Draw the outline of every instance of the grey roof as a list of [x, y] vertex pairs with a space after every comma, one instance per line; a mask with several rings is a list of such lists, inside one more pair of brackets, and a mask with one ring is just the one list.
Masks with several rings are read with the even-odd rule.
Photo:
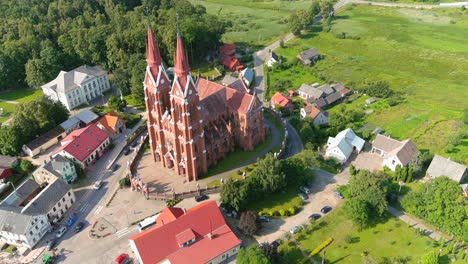
[[317, 98], [321, 98], [323, 95], [324, 94], [323, 91], [313, 87], [306, 84], [301, 84], [300, 88], [297, 90], [299, 91], [307, 94], [312, 97]]
[[226, 75], [225, 75], [221, 82], [223, 85], [230, 86], [230, 84], [234, 83], [234, 82], [238, 81], [238, 78], [230, 74]]
[[428, 168], [426, 173], [431, 177], [446, 176], [460, 184], [466, 174], [467, 168], [463, 165], [446, 158], [442, 157], [438, 155], [435, 155], [431, 163]]
[[323, 85], [317, 88], [318, 89], [322, 91], [327, 95], [325, 96], [328, 96], [335, 92], [335, 90], [331, 85], [327, 84]]
[[25, 234], [29, 228], [32, 223], [33, 216], [19, 213], [14, 210], [16, 209], [9, 206], [1, 205], [0, 208], [0, 230], [9, 232], [17, 234]]
[[12, 157], [8, 156], [0, 155], [0, 167], [3, 167], [8, 168], [12, 166], [17, 160], [17, 158], [16, 157]]
[[90, 78], [100, 76], [107, 73], [101, 69], [97, 66], [91, 66], [83, 65], [69, 72], [61, 71], [55, 79], [50, 82], [46, 84], [42, 85], [42, 88], [51, 89], [56, 92], [65, 93], [78, 87], [85, 81]]
[[331, 94], [326, 97], [325, 96], [325, 100], [327, 101], [327, 104], [332, 104], [341, 99], [342, 97], [341, 93], [339, 92], [335, 92]]
[[252, 82], [254, 77], [254, 73], [253, 70], [247, 67], [246, 69], [245, 67], [245, 69], [241, 71], [242, 76], [250, 83]]
[[87, 125], [89, 124], [95, 120], [99, 118], [99, 116], [95, 113], [88, 109], [84, 109], [74, 116], [83, 122]]
[[78, 117], [73, 116], [71, 117], [59, 125], [65, 130], [66, 130], [74, 126], [75, 125], [81, 121], [77, 118]]
[[39, 169], [42, 168], [46, 170], [58, 178], [60, 178], [63, 176], [58, 172], [61, 167], [57, 166], [61, 163], [66, 163], [68, 164], [72, 162], [61, 155], [59, 154], [52, 158], [50, 162], [48, 162], [40, 167]]
[[308, 49], [299, 53], [298, 55], [301, 59], [305, 61], [305, 60], [309, 60], [314, 57], [319, 55], [319, 54], [316, 48], [312, 48]]
[[11, 193], [8, 197], [1, 202], [1, 205], [18, 206], [30, 195], [40, 187], [35, 181], [31, 179], [27, 179], [27, 180], [17, 187], [15, 191]]
[[271, 52], [271, 58], [272, 58], [276, 61], [278, 62], [279, 61], [279, 57], [278, 56], [275, 52]]
[[47, 214], [53, 207], [56, 204], [72, 189], [66, 182], [59, 178], [45, 187], [40, 194], [37, 195], [27, 206], [23, 208], [22, 213], [29, 214]]
[[41, 147], [43, 145], [48, 142], [52, 139], [59, 136], [61, 134], [65, 132], [65, 131], [61, 126], [57, 126], [57, 127], [51, 130], [37, 138], [26, 144], [26, 145], [30, 150], [34, 150]]
[[238, 91], [243, 92], [248, 92], [249, 89], [248, 88], [243, 81], [242, 81], [238, 79], [239, 80], [237, 80], [229, 85], [228, 86]]
[[341, 83], [337, 83], [339, 84], [331, 84], [330, 86], [336, 91], [343, 91], [341, 90], [345, 89], [347, 88]]

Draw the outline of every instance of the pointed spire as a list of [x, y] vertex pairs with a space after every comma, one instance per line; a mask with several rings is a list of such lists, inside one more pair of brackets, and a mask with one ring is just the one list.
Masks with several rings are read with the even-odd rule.
[[160, 65], [162, 61], [157, 43], [153, 36], [153, 32], [149, 23], [148, 22], [147, 37], [147, 48], [146, 46], [147, 59], [146, 59], [148, 66], [152, 67], [156, 67]]
[[174, 65], [174, 70], [175, 74], [179, 80], [181, 85], [185, 86], [186, 77], [190, 72], [190, 68], [188, 62], [188, 58], [185, 50], [183, 45], [182, 38], [178, 32], [177, 39], [176, 53], [174, 59], [175, 60]]

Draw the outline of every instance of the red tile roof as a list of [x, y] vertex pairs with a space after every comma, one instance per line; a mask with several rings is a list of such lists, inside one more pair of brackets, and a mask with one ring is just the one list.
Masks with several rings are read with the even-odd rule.
[[94, 124], [92, 124], [86, 127], [76, 130], [71, 133], [61, 141], [61, 147], [56, 150], [54, 154], [59, 152], [63, 150], [78, 160], [82, 162], [93, 152], [109, 137], [107, 133], [102, 130]]
[[179, 217], [184, 214], [184, 213], [183, 209], [179, 208], [169, 207], [167, 209], [166, 207], [156, 219], [156, 223], [160, 226], [166, 224], [175, 220]]
[[309, 104], [308, 103], [305, 107], [305, 111], [307, 115], [313, 119], [314, 119], [320, 114], [321, 110], [317, 107], [313, 105]]
[[225, 57], [223, 61], [223, 65], [230, 70], [239, 70], [243, 68], [243, 65], [240, 64], [239, 60], [233, 57], [228, 57], [230, 56], [226, 57]]
[[0, 179], [9, 178], [11, 175], [12, 177], [12, 170], [9, 168], [0, 167]]
[[222, 55], [229, 56], [233, 56], [235, 55], [235, 51], [236, 47], [234, 44], [227, 44], [222, 46], [221, 47], [220, 45], [219, 50]]
[[193, 230], [189, 228], [189, 229], [186, 230], [176, 235], [176, 239], [179, 245], [183, 245], [183, 244], [188, 242], [197, 237], [193, 231]]
[[[117, 123], [120, 118], [115, 112], [112, 111], [108, 113], [99, 120], [96, 122], [102, 125], [106, 130], [113, 134], [117, 133], [116, 132], [114, 128], [116, 127]], [[125, 120], [122, 120], [122, 122], [125, 122]]]
[[[208, 201], [188, 210], [186, 214], [182, 215], [175, 220], [159, 227], [144, 231], [130, 238], [130, 243], [134, 244], [137, 251], [135, 254], [139, 255], [143, 263], [157, 263], [167, 258], [172, 264], [183, 263], [205, 263], [214, 258], [222, 254], [230, 249], [240, 245], [240, 241], [227, 225], [215, 201]], [[194, 243], [181, 248], [178, 242], [194, 236], [198, 239]], [[208, 236], [211, 231], [211, 240]]]
[[290, 102], [291, 104], [291, 99], [288, 98], [281, 94], [282, 93], [277, 92], [272, 96], [271, 101], [271, 105], [276, 106], [276, 105], [280, 105], [282, 107], [286, 107]]

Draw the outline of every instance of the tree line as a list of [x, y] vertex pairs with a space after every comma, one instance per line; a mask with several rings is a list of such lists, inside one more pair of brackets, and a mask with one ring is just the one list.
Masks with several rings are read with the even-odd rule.
[[0, 0], [2, 10], [0, 17], [0, 90], [28, 87], [38, 87], [56, 77], [60, 70], [68, 71], [83, 64], [98, 65], [114, 74], [115, 85], [125, 94], [130, 93], [132, 89], [138, 92], [136, 96], [142, 98], [142, 82], [145, 65], [146, 28], [149, 20], [159, 41], [162, 58], [167, 64], [171, 64], [175, 48], [176, 28], [176, 13], [179, 14], [179, 27], [186, 46], [189, 58], [192, 62], [204, 57], [217, 46], [226, 26], [215, 16], [207, 14], [204, 6], [192, 4], [186, 0], [98, 0], [94, 1], [78, 0], [63, 1], [59, 0]]

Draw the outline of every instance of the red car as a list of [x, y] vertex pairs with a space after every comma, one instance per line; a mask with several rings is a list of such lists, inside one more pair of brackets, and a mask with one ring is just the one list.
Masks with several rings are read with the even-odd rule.
[[119, 264], [123, 264], [130, 263], [130, 258], [128, 254], [124, 253], [121, 254], [116, 258], [115, 263]]

